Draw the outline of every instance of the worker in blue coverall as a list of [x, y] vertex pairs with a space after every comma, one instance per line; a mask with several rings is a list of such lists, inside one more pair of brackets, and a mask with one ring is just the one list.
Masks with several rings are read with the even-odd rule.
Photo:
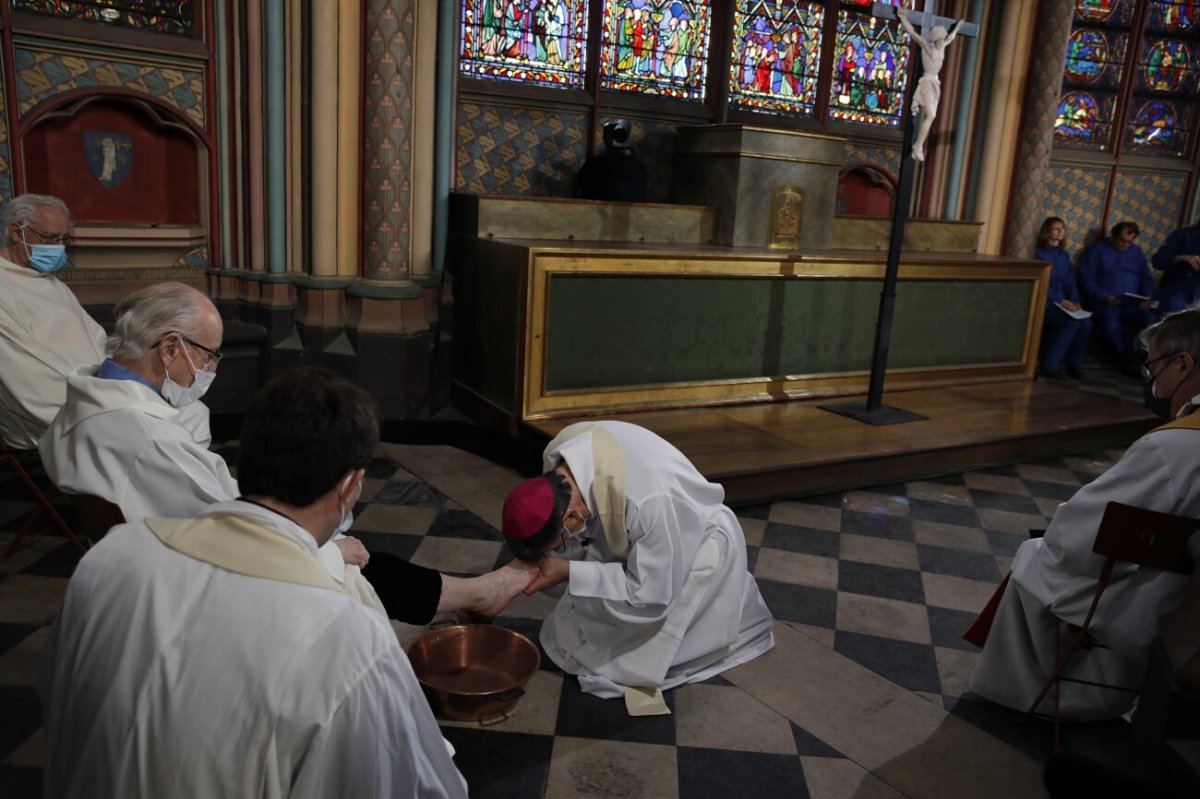
[[1136, 377], [1140, 372], [1141, 356], [1137, 348], [1137, 334], [1155, 321], [1150, 299], [1154, 291], [1154, 280], [1144, 252], [1135, 242], [1140, 234], [1138, 224], [1123, 220], [1112, 227], [1110, 238], [1097, 242], [1085, 251], [1080, 263], [1079, 281], [1085, 308], [1093, 312], [1093, 321], [1105, 346], [1118, 360], [1123, 371]]
[[1073, 266], [1066, 248], [1065, 223], [1060, 217], [1048, 217], [1043, 222], [1038, 237], [1034, 257], [1052, 265], [1044, 319], [1038, 373], [1049, 379], [1082, 379], [1082, 369], [1092, 330], [1092, 320], [1075, 318], [1069, 312], [1080, 310], [1080, 295]]
[[1153, 256], [1151, 265], [1163, 273], [1160, 288], [1156, 295], [1159, 316], [1186, 308], [1200, 297], [1200, 223], [1175, 230]]

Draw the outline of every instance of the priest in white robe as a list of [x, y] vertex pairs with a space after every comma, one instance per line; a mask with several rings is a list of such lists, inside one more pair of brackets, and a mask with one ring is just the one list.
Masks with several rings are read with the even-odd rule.
[[328, 371], [308, 368], [290, 371], [264, 389], [251, 404], [240, 444], [255, 469], [242, 479], [245, 498], [216, 505], [197, 519], [150, 518], [117, 527], [85, 555], [75, 572], [47, 644], [39, 687], [46, 711], [44, 788], [46, 797], [122, 796], [195, 797], [466, 797], [467, 789], [394, 633], [384, 618], [341, 590], [317, 561], [317, 552], [356, 501], [378, 434], [378, 422], [370, 396]]
[[52, 274], [65, 262], [65, 247], [70, 238], [70, 218], [66, 206], [57, 198], [41, 195], [24, 195], [6, 202], [0, 217], [6, 239], [0, 254], [0, 439], [13, 448], [32, 449], [64, 401], [67, 374], [79, 365], [95, 365], [103, 361], [106, 333], [85, 311], [72, 291]]
[[[69, 375], [66, 401], [38, 446], [48, 475], [66, 493], [95, 495], [117, 505], [128, 522], [152, 516], [184, 517], [200, 514], [212, 504], [237, 498], [240, 491], [223, 458], [213, 452], [179, 421], [183, 411], [197, 403], [205, 388], [214, 380], [221, 356], [222, 324], [218, 311], [203, 293], [179, 283], [162, 283], [134, 292], [115, 307], [116, 329], [108, 347], [113, 355], [98, 367], [80, 367]], [[353, 595], [385, 614], [412, 624], [427, 623], [437, 613], [469, 608], [493, 615], [529, 582], [532, 572], [517, 563], [476, 578], [455, 578], [384, 555], [368, 568], [368, 578], [379, 574], [379, 591], [362, 572], [372, 559], [360, 543], [339, 533], [317, 552], [332, 578]], [[349, 507], [342, 528], [348, 528], [353, 517]]]
[[[1148, 353], [1144, 369], [1154, 399], [1165, 404], [1161, 414], [1173, 420], [1136, 441], [1116, 464], [1059, 507], [1044, 537], [1023, 542], [1013, 560], [1012, 569], [970, 684], [971, 691], [988, 700], [1025, 712], [1032, 703], [1055, 666], [1054, 625], [1063, 623], [1063, 650], [1070, 639], [1065, 624], [1081, 626], [1094, 595], [1103, 559], [1091, 551], [1106, 504], [1111, 501], [1177, 515], [1200, 518], [1200, 413], [1195, 412], [1200, 401], [1200, 309], [1174, 314], [1141, 334]], [[1180, 604], [1187, 577], [1131, 564], [1118, 564], [1090, 625], [1091, 635], [1107, 647], [1080, 648], [1064, 673], [1075, 678], [1139, 688], [1158, 618]], [[1064, 681], [1059, 685], [1062, 718], [1084, 720], [1114, 718], [1128, 711], [1137, 694]], [[1039, 707], [1039, 712], [1053, 712], [1053, 690]]]
[[[578, 675], [583, 691], [605, 698], [624, 696], [631, 713], [667, 712], [660, 692], [684, 683], [701, 681], [760, 655], [773, 646], [773, 620], [747, 567], [746, 542], [735, 515], [723, 502], [723, 488], [706, 480], [677, 448], [648, 430], [623, 422], [603, 421], [568, 426], [546, 449], [543, 462], [548, 473], [521, 484], [506, 499], [503, 516], [504, 533], [511, 549], [521, 559], [539, 562], [542, 574], [526, 592], [566, 583], [566, 590], [539, 635], [549, 657], [564, 671]], [[544, 557], [548, 552], [575, 545], [575, 558]]]
[[[80, 304], [75, 294], [53, 274], [68, 264], [65, 247], [71, 241], [69, 212], [65, 204], [54, 196], [25, 194], [4, 204], [0, 219], [6, 238], [0, 254], [0, 440], [17, 449], [33, 449], [64, 402], [68, 375], [79, 366], [96, 366], [105, 359], [107, 335]], [[181, 413], [179, 420], [204, 447], [211, 441], [208, 408], [197, 402]]]

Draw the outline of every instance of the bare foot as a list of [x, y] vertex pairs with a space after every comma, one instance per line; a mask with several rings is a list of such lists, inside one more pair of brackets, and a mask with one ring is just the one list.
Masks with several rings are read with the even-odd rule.
[[476, 617], [493, 618], [501, 613], [508, 604], [528, 586], [539, 573], [538, 566], [515, 560], [498, 569], [474, 579], [479, 580], [483, 591], [481, 602], [466, 610]]

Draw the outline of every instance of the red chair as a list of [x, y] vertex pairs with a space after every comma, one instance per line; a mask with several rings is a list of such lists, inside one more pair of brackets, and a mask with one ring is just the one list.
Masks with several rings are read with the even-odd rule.
[[28, 489], [36, 505], [24, 519], [15, 537], [0, 557], [0, 562], [7, 561], [12, 555], [38, 538], [41, 532], [35, 529], [35, 525], [44, 512], [49, 521], [74, 543], [81, 553], [86, 552], [86, 547], [74, 533], [52, 504], [51, 500], [58, 492], [56, 487], [51, 485], [44, 493], [22, 465], [15, 452], [0, 439], [0, 453]]
[[1055, 654], [1056, 666], [1024, 717], [1029, 719], [1052, 687], [1055, 691], [1054, 721], [1055, 725], [1054, 745], [1056, 752], [1060, 747], [1060, 684], [1063, 680], [1136, 693], [1140, 693], [1140, 687], [1110, 685], [1064, 676], [1062, 672], [1079, 649], [1106, 646], [1091, 635], [1090, 624], [1102, 595], [1109, 584], [1117, 561], [1135, 564], [1143, 567], [1185, 574], [1192, 572], [1193, 563], [1187, 548], [1188, 539], [1200, 526], [1200, 520], [1145, 509], [1110, 501], [1105, 509], [1093, 547], [1094, 552], [1105, 557], [1092, 602], [1081, 627], [1067, 626], [1073, 637], [1065, 652], [1060, 653], [1061, 623], [1055, 625]]

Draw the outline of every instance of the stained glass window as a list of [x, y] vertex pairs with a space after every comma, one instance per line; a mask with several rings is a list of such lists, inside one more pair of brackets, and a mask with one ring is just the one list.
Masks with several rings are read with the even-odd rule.
[[634, 92], [703, 101], [707, 69], [711, 17], [710, 0], [605, 0], [601, 41], [600, 84], [603, 89]]
[[459, 66], [461, 74], [568, 88], [583, 88], [586, 63], [587, 18], [585, 0], [463, 0]]
[[1193, 0], [1159, 0], [1151, 3], [1148, 28], [1153, 31], [1170, 33], [1200, 32], [1200, 5]]
[[814, 116], [819, 74], [824, 8], [820, 3], [800, 0], [778, 4], [769, 0], [742, 0], [736, 7], [732, 48], [729, 98], [731, 105], [758, 110], [788, 113], [806, 117]]
[[1097, 25], [1113, 25], [1123, 27], [1128, 27], [1131, 21], [1136, 0], [1075, 0], [1075, 22]]
[[1112, 116], [1115, 105], [1115, 97], [1108, 93], [1099, 95], [1085, 91], [1072, 91], [1065, 94], [1060, 101], [1055, 123], [1055, 136], [1057, 143], [1103, 150], [1107, 145], [1111, 129]]
[[[894, 128], [899, 126], [907, 77], [910, 52], [907, 35], [896, 21], [887, 21], [869, 14], [869, 4], [849, 3], [838, 11], [837, 35], [834, 53], [829, 115], [832, 119]], [[902, 5], [896, 0], [892, 0], [891, 5]], [[912, 6], [910, 2], [903, 2], [904, 7]]]
[[14, 10], [69, 19], [103, 23], [125, 27], [186, 36], [193, 36], [195, 32], [194, 0], [11, 0]]
[[1139, 60], [1137, 90], [1161, 93], [1196, 93], [1200, 73], [1196, 60], [1198, 49], [1196, 44], [1174, 39], [1145, 41]]
[[1164, 99], [1151, 99], [1139, 104], [1136, 111], [1132, 110], [1125, 143], [1125, 151], [1141, 154], [1178, 156], [1184, 154], [1190, 139], [1194, 110], [1193, 104], [1180, 104]]
[[1135, 0], [1076, 0], [1073, 28], [1068, 40], [1060, 101], [1055, 127], [1055, 143], [1060, 146], [1097, 150], [1109, 150], [1113, 145], [1113, 119], [1124, 74], [1124, 65], [1130, 37], [1128, 27], [1134, 10]]
[[1127, 33], [1081, 28], [1072, 32], [1068, 41], [1064, 78], [1068, 83], [1092, 85], [1099, 87], [1115, 87], [1119, 85], [1127, 39]]

